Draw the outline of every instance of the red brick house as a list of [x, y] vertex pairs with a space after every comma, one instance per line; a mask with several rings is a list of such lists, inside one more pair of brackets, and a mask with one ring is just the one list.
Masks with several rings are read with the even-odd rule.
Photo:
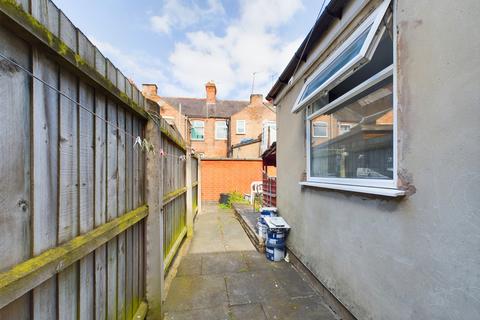
[[[260, 158], [261, 135], [264, 127], [275, 126], [275, 111], [272, 105], [263, 101], [263, 96], [259, 94], [252, 94], [249, 101], [227, 100], [221, 100], [216, 98], [217, 92], [216, 86], [213, 82], [209, 82], [205, 85], [206, 91], [206, 98], [162, 97], [158, 96], [156, 85], [148, 84], [143, 85], [143, 94], [149, 99], [158, 103], [161, 115], [175, 124], [186, 141], [190, 140], [192, 148], [198, 153], [207, 158]], [[190, 125], [192, 129], [188, 130]]]

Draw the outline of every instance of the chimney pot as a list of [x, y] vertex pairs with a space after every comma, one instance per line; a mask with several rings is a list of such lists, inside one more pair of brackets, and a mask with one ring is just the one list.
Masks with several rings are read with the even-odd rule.
[[215, 104], [216, 102], [216, 94], [217, 92], [215, 83], [213, 81], [209, 81], [205, 86], [206, 90], [206, 103], [209, 104]]
[[158, 88], [156, 84], [143, 84], [142, 87], [142, 94], [147, 97], [155, 96], [159, 95], [157, 93]]
[[251, 94], [250, 97], [250, 104], [259, 104], [263, 103], [263, 95], [261, 94]]

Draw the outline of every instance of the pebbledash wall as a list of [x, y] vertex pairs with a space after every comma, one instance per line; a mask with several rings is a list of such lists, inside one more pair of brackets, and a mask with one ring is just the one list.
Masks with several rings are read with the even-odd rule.
[[[398, 175], [417, 190], [403, 198], [395, 199], [310, 187], [303, 187], [298, 183], [304, 180], [306, 167], [305, 136], [305, 113], [292, 114], [291, 110], [303, 85], [302, 80], [284, 90], [284, 96], [276, 99], [278, 135], [277, 146], [277, 161], [278, 175], [277, 186], [279, 210], [292, 227], [287, 245], [333, 294], [359, 319], [478, 319], [480, 312], [480, 169], [480, 97], [480, 38], [476, 32], [479, 28], [480, 1], [470, 0], [454, 3], [446, 0], [432, 1], [393, 0], [396, 31], [396, 87], [398, 115]], [[330, 32], [336, 31], [338, 27], [360, 3], [373, 1], [349, 1], [341, 20], [331, 27]]]
[[250, 188], [252, 181], [262, 181], [262, 159], [234, 159], [226, 158], [224, 159], [202, 159], [201, 164], [201, 179], [202, 201], [218, 201], [221, 193], [227, 193], [235, 191], [239, 192], [243, 194], [250, 193]]

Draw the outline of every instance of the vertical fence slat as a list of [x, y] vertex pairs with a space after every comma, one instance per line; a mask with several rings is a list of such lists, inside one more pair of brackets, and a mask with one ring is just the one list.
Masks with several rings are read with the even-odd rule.
[[[125, 288], [126, 304], [126, 315], [127, 319], [132, 319], [134, 312], [132, 308], [133, 287], [133, 247], [132, 228], [126, 229], [126, 280]], [[133, 152], [134, 154], [133, 146], [133, 139], [130, 137], [126, 137], [125, 143], [126, 147], [125, 169], [126, 169], [125, 181], [126, 185], [125, 196], [126, 210], [129, 211], [134, 208], [133, 203]], [[132, 134], [132, 117], [130, 113], [126, 113], [125, 122], [125, 131]]]
[[[0, 134], [2, 141], [7, 142], [0, 145], [0, 196], [2, 200], [0, 204], [0, 234], [7, 235], [0, 243], [0, 270], [3, 271], [28, 258], [30, 254], [30, 216], [29, 179], [28, 175], [29, 161], [29, 134], [30, 84], [30, 80], [24, 72], [0, 58], [0, 90], [2, 110], [2, 116], [0, 120]], [[0, 26], [0, 53], [12, 58], [23, 66], [30, 69], [29, 58], [29, 49], [25, 43], [12, 35]], [[27, 294], [0, 310], [0, 318], [10, 319], [13, 314], [18, 319], [29, 319], [30, 313], [28, 306], [30, 302], [30, 294]], [[19, 201], [27, 206], [24, 211], [19, 204]]]
[[[133, 257], [132, 255], [133, 267], [132, 292], [133, 300], [132, 304], [133, 312], [135, 312], [138, 307], [139, 303], [138, 278], [138, 251], [139, 247], [138, 242], [138, 223], [132, 227], [133, 249]], [[134, 207], [138, 207], [139, 203], [139, 196], [138, 181], [140, 177], [138, 176], [139, 171], [138, 154], [142, 151], [137, 145], [134, 150], [133, 159], [133, 184], [132, 195], [133, 203]], [[132, 124], [132, 132], [135, 137], [139, 135], [138, 123], [136, 119], [133, 119]]]
[[[118, 282], [118, 290], [117, 294], [118, 300], [118, 304], [117, 311], [118, 309], [117, 319], [125, 319], [126, 315], [125, 294], [126, 257], [125, 256], [125, 231], [118, 236]], [[123, 215], [126, 212], [125, 207], [125, 192], [126, 188], [125, 181], [125, 167], [126, 169], [125, 160], [125, 141], [126, 137], [124, 132], [119, 130], [118, 135], [118, 211], [119, 215]], [[125, 131], [125, 113], [123, 109], [118, 109], [118, 127]]]
[[[92, 88], [80, 81], [79, 90], [79, 98], [80, 104], [87, 108], [88, 111], [79, 108], [79, 135], [80, 145], [79, 152], [80, 168], [79, 172], [80, 186], [80, 201], [79, 205], [80, 211], [80, 234], [86, 233], [94, 228], [94, 217], [95, 213], [94, 202], [94, 170], [95, 166], [94, 151], [94, 144], [95, 140], [94, 133], [95, 120], [92, 114], [94, 111], [94, 92]], [[80, 297], [79, 301], [80, 303], [79, 307], [80, 319], [92, 319], [94, 315], [94, 258], [92, 253], [82, 259], [79, 263], [80, 272], [79, 291]]]
[[[33, 218], [33, 254], [38, 255], [47, 249], [55, 247], [57, 243], [57, 219], [58, 183], [57, 177], [58, 169], [58, 93], [36, 80], [33, 84], [33, 163], [33, 177], [34, 181], [33, 204], [34, 211]], [[33, 290], [33, 313], [32, 318], [38, 320], [45, 320], [55, 318], [57, 309], [56, 298], [56, 280], [54, 276]], [[49, 60], [42, 54], [34, 49], [32, 63], [33, 73], [54, 87], [58, 86], [58, 66]]]
[[[78, 109], [76, 104], [64, 97], [60, 97], [60, 138], [59, 145], [60, 151], [59, 190], [60, 194], [59, 205], [59, 219], [58, 242], [62, 243], [76, 236], [79, 230], [78, 221], [78, 128]], [[78, 264], [75, 263], [58, 274], [58, 315], [59, 319], [73, 319], [77, 318], [78, 312]], [[64, 71], [60, 71], [60, 89], [63, 93], [77, 101], [77, 80], [71, 73]]]
[[[118, 168], [117, 139], [118, 131], [115, 127], [117, 124], [117, 109], [116, 104], [109, 100], [107, 100], [107, 118], [109, 123], [113, 125], [107, 125], [107, 220], [109, 221], [117, 217], [118, 213], [117, 201], [118, 181]], [[107, 243], [107, 317], [110, 319], [116, 319], [117, 307], [117, 238], [114, 238]]]
[[[138, 223], [138, 241], [139, 245], [138, 252], [138, 265], [139, 278], [138, 276], [139, 286], [138, 290], [139, 294], [139, 303], [143, 300], [144, 296], [144, 222], [142, 221]], [[145, 152], [138, 152], [139, 162], [139, 177], [138, 181], [139, 185], [139, 202], [137, 206], [143, 205], [145, 202]], [[143, 125], [142, 121], [138, 119], [138, 133], [140, 136], [145, 137], [143, 130]]]
[[[98, 92], [95, 97], [95, 110], [98, 117], [95, 118], [95, 228], [106, 222], [106, 202], [107, 196], [106, 192], [107, 182], [107, 176], [106, 129], [106, 124], [102, 119], [106, 118], [106, 102], [105, 97]], [[106, 293], [107, 289], [106, 264], [106, 245], [103, 245], [94, 252], [95, 260], [95, 319], [106, 319], [106, 308], [107, 300]]]

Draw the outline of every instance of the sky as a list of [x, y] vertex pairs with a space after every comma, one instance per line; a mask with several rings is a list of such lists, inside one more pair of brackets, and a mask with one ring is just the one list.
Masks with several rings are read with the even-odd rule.
[[161, 1], [149, 0], [134, 1], [117, 0], [52, 0], [85, 35], [129, 78], [140, 88], [143, 83], [157, 83], [159, 96], [205, 97], [205, 82], [213, 80], [217, 86], [217, 98], [248, 100], [252, 90], [252, 83], [255, 72], [254, 93], [267, 94], [269, 90], [313, 25], [323, 2], [319, 0], [168, 0]]

